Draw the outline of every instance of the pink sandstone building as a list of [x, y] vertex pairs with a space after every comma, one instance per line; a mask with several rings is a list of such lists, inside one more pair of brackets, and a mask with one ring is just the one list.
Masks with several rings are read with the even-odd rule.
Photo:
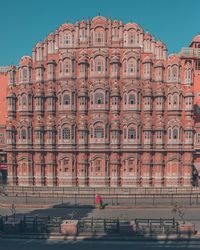
[[7, 101], [6, 101], [8, 82], [8, 75], [7, 73], [9, 69], [9, 66], [1, 66], [0, 69], [0, 184], [5, 182], [7, 174], [6, 155], [5, 149], [6, 145], [6, 127], [7, 109]]
[[30, 186], [131, 187], [187, 187], [195, 184], [194, 177], [200, 164], [200, 93], [200, 35], [194, 38], [189, 48], [184, 48], [178, 55], [173, 54], [167, 57], [167, 48], [163, 43], [134, 23], [125, 24], [120, 21], [107, 19], [101, 16], [97, 16], [91, 20], [83, 20], [75, 24], [65, 23], [43, 41], [38, 43], [32, 50], [32, 56], [22, 56], [18, 67], [11, 66], [8, 73], [9, 77], [7, 94], [6, 149], [7, 155], [8, 181], [9, 185]]

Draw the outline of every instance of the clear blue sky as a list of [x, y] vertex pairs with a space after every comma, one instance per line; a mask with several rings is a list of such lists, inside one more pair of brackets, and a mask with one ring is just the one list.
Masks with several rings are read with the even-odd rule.
[[84, 17], [85, 19], [94, 17], [99, 13], [104, 16], [122, 20], [126, 22], [132, 21], [140, 24], [144, 29], [163, 41], [167, 45], [169, 53], [178, 52], [183, 46], [187, 46], [194, 35], [200, 33], [200, 0], [0, 0], [0, 51], [0, 65], [18, 64], [20, 57], [26, 54], [31, 54], [32, 47], [39, 41], [44, 39], [47, 34], [55, 30], [56, 28], [67, 20], [74, 23], [76, 20], [80, 20]]

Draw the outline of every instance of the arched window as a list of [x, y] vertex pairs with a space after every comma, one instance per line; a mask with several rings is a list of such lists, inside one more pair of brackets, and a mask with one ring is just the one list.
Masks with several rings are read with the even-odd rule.
[[92, 73], [94, 70], [94, 65], [93, 58], [90, 63], [90, 69]]
[[178, 66], [174, 65], [172, 68], [172, 81], [178, 81]]
[[169, 66], [167, 71], [168, 75], [167, 74], [168, 80], [169, 81], [171, 81], [171, 67]]
[[151, 76], [151, 65], [152, 67], [151, 62], [147, 62], [145, 63], [144, 64], [144, 74], [145, 78], [150, 78]]
[[26, 129], [22, 129], [21, 134], [21, 138], [22, 140], [26, 140]]
[[71, 35], [68, 33], [66, 33], [65, 36], [65, 43], [66, 45], [70, 45], [71, 43]]
[[168, 104], [170, 108], [172, 104], [172, 95], [170, 95], [172, 94], [168, 95]]
[[131, 127], [130, 129], [129, 127], [128, 134], [128, 139], [132, 140], [135, 139], [136, 139], [136, 130], [135, 129]]
[[24, 81], [28, 80], [28, 70], [25, 66], [22, 70], [23, 79]]
[[101, 105], [99, 104], [104, 104], [104, 94], [102, 93], [96, 93], [95, 96], [95, 104]]
[[95, 43], [98, 45], [103, 45], [103, 42], [104, 40], [103, 37], [104, 39], [103, 34], [102, 32], [96, 32], [95, 35]]
[[66, 61], [64, 65], [64, 70], [65, 74], [69, 74], [71, 71], [71, 67], [69, 66], [71, 66], [69, 61]]
[[63, 170], [64, 172], [68, 172], [69, 170], [69, 160], [68, 159], [64, 159], [63, 162]]
[[63, 96], [63, 105], [69, 105], [70, 103], [70, 96], [66, 94]]
[[60, 75], [62, 74], [63, 70], [62, 66], [62, 62], [60, 61], [59, 65], [59, 69]]
[[163, 81], [163, 68], [161, 67], [157, 67], [155, 70], [155, 77], [156, 81]]
[[127, 103], [127, 94], [124, 94], [124, 105], [128, 104]]
[[185, 72], [185, 84], [189, 84], [192, 83], [192, 70], [190, 69], [186, 69]]
[[128, 61], [128, 73], [131, 74], [135, 74], [137, 71], [137, 64], [136, 60], [132, 59]]
[[129, 97], [129, 102], [128, 100], [129, 105], [135, 105], [136, 103], [136, 99], [134, 94], [130, 94]]
[[170, 127], [168, 130], [168, 139], [171, 140], [172, 138], [172, 129]]
[[124, 46], [125, 45], [127, 45], [127, 31], [125, 31], [123, 37]]
[[179, 129], [175, 128], [173, 130], [173, 140], [177, 140], [178, 138], [178, 130]]
[[123, 70], [125, 74], [127, 71], [127, 62], [125, 60], [123, 64]]
[[178, 105], [178, 94], [174, 94], [173, 97], [173, 105], [176, 106]]
[[80, 41], [84, 41], [87, 40], [87, 30], [83, 28], [80, 30]]
[[26, 107], [27, 103], [27, 99], [26, 95], [23, 95], [22, 98], [22, 106], [25, 107]]
[[70, 140], [70, 129], [65, 127], [64, 129], [63, 127], [62, 135], [62, 139], [65, 140]]
[[95, 61], [95, 69], [96, 73], [98, 73], [99, 74], [104, 72], [104, 63], [102, 59], [101, 58], [97, 58]]
[[128, 43], [131, 45], [135, 45], [137, 40], [136, 37], [137, 39], [136, 34], [135, 32], [129, 32], [128, 37]]
[[94, 133], [94, 137], [96, 138], [100, 138], [98, 139], [103, 138], [104, 138], [104, 128], [99, 126], [97, 126], [96, 128], [95, 126]]

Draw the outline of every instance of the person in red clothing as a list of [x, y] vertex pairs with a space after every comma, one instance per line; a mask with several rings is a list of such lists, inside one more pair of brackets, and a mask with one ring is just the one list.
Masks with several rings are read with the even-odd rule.
[[95, 202], [96, 204], [96, 208], [102, 209], [103, 207], [102, 199], [100, 195], [98, 194], [96, 194]]

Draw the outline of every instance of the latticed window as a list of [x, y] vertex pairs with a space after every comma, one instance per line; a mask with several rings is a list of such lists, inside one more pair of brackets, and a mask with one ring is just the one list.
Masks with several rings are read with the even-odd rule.
[[129, 104], [132, 105], [136, 104], [135, 95], [134, 94], [130, 94], [129, 97]]
[[95, 34], [95, 43], [101, 45], [103, 44], [103, 33], [102, 32], [98, 32], [96, 33]]
[[21, 134], [21, 136], [22, 140], [26, 140], [26, 129], [22, 129]]
[[128, 63], [128, 73], [131, 74], [136, 73], [137, 65], [136, 67], [136, 62], [132, 60]]
[[68, 172], [69, 170], [69, 160], [64, 160], [63, 163], [64, 172]]
[[132, 32], [128, 34], [130, 35], [128, 36], [129, 38], [129, 44], [136, 44], [136, 34]]
[[104, 97], [103, 93], [96, 93], [95, 96], [95, 104], [104, 104]]
[[157, 139], [162, 139], [162, 131], [157, 131], [156, 134]]
[[27, 68], [23, 68], [22, 73], [24, 82], [26, 80], [28, 80], [28, 69]]
[[186, 139], [191, 139], [192, 137], [192, 131], [186, 131]]
[[168, 105], [171, 106], [172, 102], [172, 96], [170, 94], [168, 97]]
[[31, 137], [31, 128], [29, 126], [28, 131], [28, 138], [30, 141]]
[[65, 140], [70, 140], [70, 129], [68, 128], [63, 128], [62, 135], [62, 139]]
[[173, 66], [172, 69], [172, 80], [174, 81], [178, 80], [178, 66]]
[[145, 131], [144, 134], [144, 138], [146, 139], [150, 139], [151, 135], [151, 132], [149, 131]]
[[168, 133], [168, 137], [171, 141], [172, 135], [172, 130], [173, 129], [169, 128]]
[[22, 98], [22, 106], [26, 106], [27, 104], [27, 99], [26, 95], [23, 95]]
[[98, 60], [94, 63], [96, 63], [96, 72], [101, 73], [103, 72], [103, 61], [102, 60]]
[[149, 77], [151, 74], [151, 63], [150, 62], [146, 62], [144, 65], [144, 73], [146, 77]]
[[192, 83], [192, 70], [190, 69], [186, 69], [185, 72], [185, 83], [188, 84]]
[[167, 70], [168, 74], [168, 81], [172, 80], [171, 79], [171, 67], [168, 67], [168, 72]]
[[69, 105], [70, 103], [70, 96], [68, 95], [64, 95], [63, 98], [63, 105]]
[[128, 139], [132, 139], [130, 140], [135, 139], [136, 139], [136, 130], [133, 128], [129, 128], [128, 133]]
[[123, 64], [123, 70], [125, 74], [127, 71], [127, 62], [125, 60]]
[[191, 101], [193, 100], [192, 97], [187, 97], [185, 98], [186, 106], [191, 106], [193, 102]]
[[71, 43], [71, 36], [68, 32], [65, 36], [65, 41], [66, 45], [70, 45]]
[[174, 129], [173, 130], [173, 139], [176, 140], [178, 139], [178, 129], [176, 128]]
[[96, 170], [98, 173], [101, 169], [101, 160], [96, 160]]
[[173, 97], [173, 103], [175, 106], [178, 105], [178, 95], [176, 93]]
[[70, 63], [69, 62], [65, 62], [65, 69], [64, 69], [66, 74], [69, 74], [71, 70], [70, 67]]
[[97, 138], [104, 138], [104, 128], [99, 126], [97, 126], [96, 128], [95, 126], [94, 133], [94, 137]]

